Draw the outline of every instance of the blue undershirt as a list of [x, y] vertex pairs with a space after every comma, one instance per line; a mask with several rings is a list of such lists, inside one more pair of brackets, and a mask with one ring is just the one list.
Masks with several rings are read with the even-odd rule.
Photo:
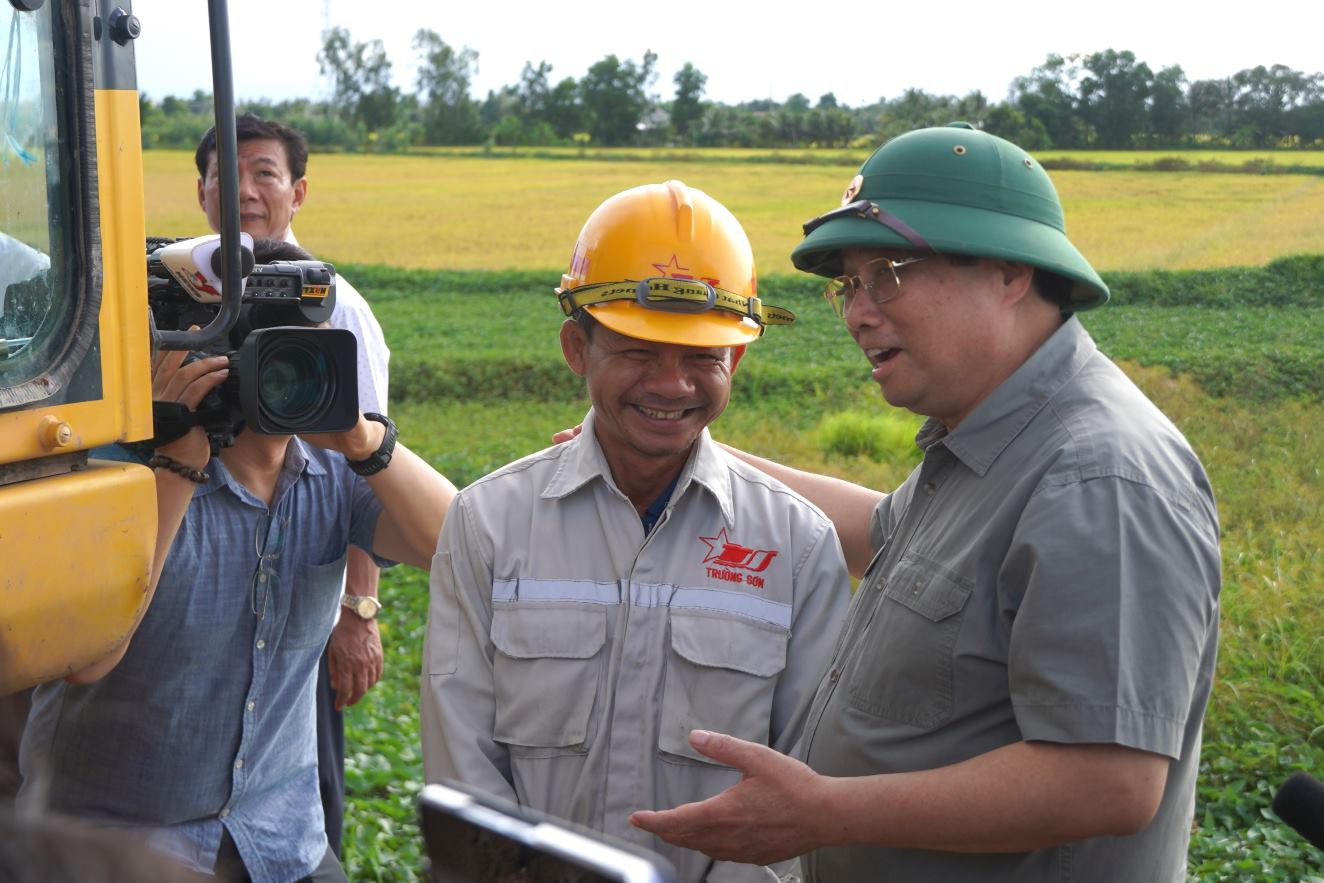
[[640, 516], [645, 535], [649, 534], [665, 510], [677, 485], [680, 475], [678, 471], [676, 475], [668, 485]]

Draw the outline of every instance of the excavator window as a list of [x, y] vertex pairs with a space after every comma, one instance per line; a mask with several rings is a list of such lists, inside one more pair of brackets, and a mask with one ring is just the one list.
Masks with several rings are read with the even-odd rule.
[[86, 249], [80, 240], [79, 196], [68, 129], [69, 78], [77, 75], [79, 65], [62, 62], [67, 42], [52, 29], [53, 2], [32, 11], [22, 11], [7, 2], [0, 4], [0, 166], [0, 410], [18, 406], [98, 397], [99, 379], [80, 393], [70, 382], [77, 366], [61, 366], [61, 362], [87, 355], [86, 348], [76, 354], [68, 347], [81, 308], [87, 307], [85, 273], [79, 271], [76, 256]]

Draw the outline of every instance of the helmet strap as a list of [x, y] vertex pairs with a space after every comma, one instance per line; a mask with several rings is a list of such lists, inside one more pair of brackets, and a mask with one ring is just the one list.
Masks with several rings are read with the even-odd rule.
[[639, 281], [596, 283], [572, 289], [558, 288], [556, 292], [564, 314], [571, 317], [576, 310], [595, 305], [619, 301], [632, 301], [646, 308], [663, 312], [696, 314], [711, 311], [728, 313], [751, 319], [759, 325], [790, 325], [796, 318], [790, 310], [765, 304], [756, 296], [746, 296], [716, 288], [700, 280], [685, 280], [662, 277], [654, 277]]
[[810, 220], [803, 225], [803, 232], [806, 237], [815, 229], [831, 220], [843, 217], [856, 217], [874, 221], [903, 237], [914, 247], [919, 250], [932, 253], [938, 253], [921, 235], [899, 218], [884, 209], [876, 203], [866, 199], [860, 199]]

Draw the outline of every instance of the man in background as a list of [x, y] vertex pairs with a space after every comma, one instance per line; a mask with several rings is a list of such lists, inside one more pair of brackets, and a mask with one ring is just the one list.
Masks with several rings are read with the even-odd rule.
[[[358, 702], [382, 675], [383, 654], [377, 622], [379, 570], [364, 550], [351, 546], [346, 567], [342, 609], [319, 666], [317, 728], [320, 785], [328, 839], [337, 857], [341, 854], [344, 802], [344, 740], [343, 709]], [[291, 223], [304, 202], [309, 188], [305, 172], [309, 150], [303, 134], [285, 125], [244, 113], [237, 118], [240, 229], [258, 239], [275, 239], [297, 244]], [[354, 332], [357, 344], [359, 406], [361, 411], [387, 414], [389, 352], [381, 329], [366, 301], [344, 277], [337, 274], [336, 305], [329, 325]], [[220, 229], [220, 190], [216, 162], [216, 139], [214, 129], [203, 135], [196, 152], [198, 202], [214, 232]]]

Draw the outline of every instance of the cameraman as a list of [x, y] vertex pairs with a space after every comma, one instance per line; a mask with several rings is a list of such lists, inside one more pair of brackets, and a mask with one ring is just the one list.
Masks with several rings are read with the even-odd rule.
[[[313, 706], [318, 659], [338, 609], [344, 560], [350, 544], [372, 551], [383, 566], [396, 559], [427, 570], [455, 487], [392, 437], [387, 424], [361, 416], [348, 432], [297, 437], [238, 432], [234, 445], [209, 458], [209, 440], [201, 426], [156, 450], [159, 532], [145, 612], [117, 653], [64, 681], [38, 687], [22, 748], [22, 803], [108, 825], [133, 828], [155, 848], [192, 868], [226, 879], [344, 881], [344, 873], [326, 838], [318, 792]], [[159, 354], [154, 366], [153, 399], [196, 407], [229, 373], [225, 356], [208, 356], [186, 364], [184, 352]], [[258, 243], [259, 262], [271, 255]]]
[[[317, 694], [317, 735], [320, 789], [328, 838], [337, 856], [341, 855], [344, 796], [344, 733], [342, 709], [357, 703], [382, 675], [383, 652], [376, 620], [379, 573], [368, 554], [352, 547], [347, 561], [344, 590], [346, 603], [320, 661]], [[241, 229], [257, 239], [270, 238], [298, 245], [291, 225], [307, 194], [307, 141], [299, 131], [280, 123], [244, 113], [236, 118]], [[354, 332], [357, 343], [360, 409], [387, 414], [389, 352], [380, 327], [365, 299], [342, 277], [338, 277], [336, 305], [329, 325]], [[214, 233], [220, 230], [220, 197], [214, 129], [202, 137], [195, 154], [198, 201]], [[372, 614], [365, 618], [358, 610]]]

